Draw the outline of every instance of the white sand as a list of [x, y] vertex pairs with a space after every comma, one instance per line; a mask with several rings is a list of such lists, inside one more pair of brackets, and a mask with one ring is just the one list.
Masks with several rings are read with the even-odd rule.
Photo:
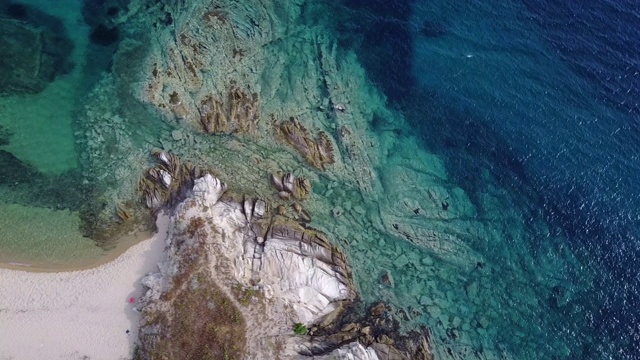
[[13, 270], [0, 269], [0, 360], [76, 359], [107, 360], [130, 359], [137, 332], [139, 314], [133, 310], [134, 304], [128, 303], [131, 297], [138, 299], [142, 293], [141, 279], [146, 273], [157, 270], [157, 264], [162, 258], [167, 233], [168, 217], [160, 215], [157, 223], [159, 231], [155, 236], [134, 246], [113, 261], [95, 268], [80, 271], [53, 273], [36, 273]]

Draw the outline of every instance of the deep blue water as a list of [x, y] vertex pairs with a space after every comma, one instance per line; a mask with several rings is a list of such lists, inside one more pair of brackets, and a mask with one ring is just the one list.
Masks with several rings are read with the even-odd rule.
[[500, 184], [522, 199], [523, 205], [538, 213], [567, 239], [567, 246], [590, 268], [598, 273], [591, 295], [580, 300], [580, 308], [591, 324], [584, 332], [606, 335], [615, 341], [611, 344], [580, 344], [579, 358], [640, 359], [640, 182], [640, 13], [640, 3], [633, 1], [512, 0], [507, 2], [420, 0], [402, 2], [345, 0], [346, 8], [363, 15], [360, 23], [344, 25], [344, 33], [361, 33], [358, 53], [372, 79], [420, 131], [425, 147], [446, 157], [448, 170], [472, 197], [479, 185], [481, 169], [489, 169]]

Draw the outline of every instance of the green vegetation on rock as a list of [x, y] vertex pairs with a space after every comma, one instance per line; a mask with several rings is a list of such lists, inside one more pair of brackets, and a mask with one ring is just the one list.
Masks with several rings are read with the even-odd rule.
[[293, 328], [294, 333], [297, 335], [306, 335], [308, 331], [307, 327], [304, 324], [300, 323], [296, 323]]

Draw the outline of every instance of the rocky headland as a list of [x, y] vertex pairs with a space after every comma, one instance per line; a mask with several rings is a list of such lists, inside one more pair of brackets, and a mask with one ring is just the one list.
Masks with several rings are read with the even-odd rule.
[[227, 193], [227, 185], [209, 173], [193, 180], [193, 186], [184, 199], [171, 209], [170, 221], [165, 260], [160, 263], [159, 272], [148, 275], [142, 282], [148, 288], [138, 307], [142, 314], [137, 355], [140, 359], [360, 359], [432, 359], [427, 333], [402, 336], [383, 303], [371, 309], [369, 318], [346, 324], [342, 317], [347, 309], [357, 303], [357, 291], [352, 279], [351, 268], [343, 252], [329, 242], [322, 233], [281, 215], [268, 202]]

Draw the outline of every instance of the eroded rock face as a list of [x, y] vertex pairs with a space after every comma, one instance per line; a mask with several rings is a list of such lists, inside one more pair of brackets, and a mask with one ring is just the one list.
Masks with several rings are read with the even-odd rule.
[[344, 300], [352, 300], [355, 296], [350, 270], [342, 253], [328, 243], [322, 236], [311, 231], [306, 231], [298, 226], [273, 224], [264, 243], [249, 244], [245, 243], [245, 247], [254, 247], [254, 257], [251, 268], [253, 281], [257, 283], [264, 288], [269, 297], [281, 299], [291, 304], [297, 316], [298, 322], [308, 325], [316, 323], [332, 312], [339, 309], [336, 302]]

